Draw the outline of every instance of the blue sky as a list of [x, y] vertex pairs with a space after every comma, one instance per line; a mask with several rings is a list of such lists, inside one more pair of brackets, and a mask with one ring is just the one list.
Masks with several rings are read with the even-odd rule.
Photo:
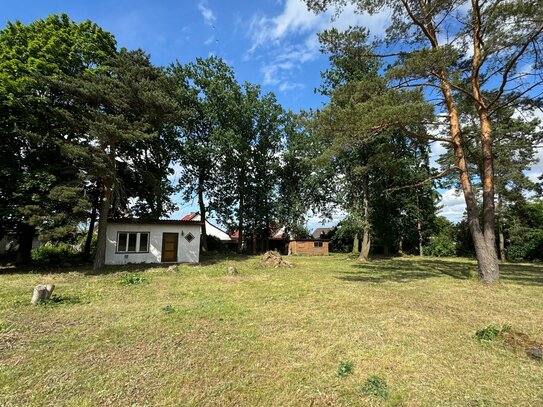
[[[208, 0], [192, 1], [184, 0], [121, 0], [111, 1], [101, 0], [85, 1], [63, 0], [18, 0], [5, 2], [0, 11], [0, 20], [3, 26], [8, 21], [18, 20], [27, 23], [54, 13], [66, 13], [77, 22], [90, 19], [115, 35], [119, 45], [130, 49], [141, 48], [150, 53], [155, 64], [166, 65], [177, 60], [184, 63], [194, 60], [197, 56], [206, 57], [213, 54], [221, 57], [233, 67], [239, 80], [261, 84], [264, 91], [273, 91], [284, 108], [295, 110], [320, 106], [325, 99], [313, 91], [321, 84], [320, 74], [328, 65], [327, 58], [319, 52], [316, 33], [333, 26], [344, 29], [351, 25], [363, 25], [370, 28], [372, 35], [381, 36], [387, 24], [389, 16], [385, 13], [373, 16], [358, 15], [349, 7], [336, 19], [330, 14], [316, 15], [308, 11], [302, 0], [264, 0], [256, 1], [238, 0], [230, 1]], [[460, 220], [465, 207], [462, 196], [455, 196], [454, 191], [443, 191], [443, 214], [453, 221]], [[193, 202], [179, 202], [181, 209], [172, 216], [178, 216], [196, 208]], [[318, 223], [318, 216], [309, 219], [309, 228], [315, 228]], [[433, 148], [432, 159], [436, 157], [442, 149], [436, 144]], [[541, 172], [541, 165], [533, 169], [534, 177]]]

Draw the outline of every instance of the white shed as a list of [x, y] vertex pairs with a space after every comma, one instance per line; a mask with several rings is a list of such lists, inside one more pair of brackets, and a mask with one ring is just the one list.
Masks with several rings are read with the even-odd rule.
[[108, 220], [105, 263], [109, 265], [115, 265], [133, 263], [199, 263], [201, 222], [177, 220], [155, 220], [130, 218], [128, 219], [114, 219]]

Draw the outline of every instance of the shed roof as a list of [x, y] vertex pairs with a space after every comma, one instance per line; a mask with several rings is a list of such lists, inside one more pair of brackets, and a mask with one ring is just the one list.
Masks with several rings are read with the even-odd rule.
[[154, 219], [132, 218], [122, 218], [114, 219], [110, 218], [107, 223], [118, 224], [159, 224], [166, 225], [202, 225], [202, 222], [198, 221], [183, 220], [167, 219]]

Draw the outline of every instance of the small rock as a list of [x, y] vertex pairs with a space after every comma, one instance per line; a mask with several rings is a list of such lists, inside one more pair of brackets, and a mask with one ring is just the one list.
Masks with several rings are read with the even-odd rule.
[[526, 354], [530, 357], [537, 360], [543, 360], [543, 348], [530, 348], [526, 350]]
[[229, 267], [228, 268], [228, 275], [237, 275], [239, 274], [236, 268], [232, 266], [231, 266]]
[[171, 272], [177, 272], [177, 267], [176, 265], [172, 265], [168, 267], [168, 271]]

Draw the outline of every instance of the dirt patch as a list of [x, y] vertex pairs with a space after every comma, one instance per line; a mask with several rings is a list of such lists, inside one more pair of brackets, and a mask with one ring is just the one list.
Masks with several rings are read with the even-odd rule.
[[261, 266], [268, 268], [289, 268], [293, 265], [288, 261], [283, 259], [282, 255], [276, 251], [268, 251], [262, 256], [261, 261]]
[[543, 343], [535, 341], [529, 338], [529, 336], [523, 333], [514, 331], [510, 329], [500, 332], [505, 344], [512, 349], [521, 351], [531, 358], [536, 360], [543, 361]]

